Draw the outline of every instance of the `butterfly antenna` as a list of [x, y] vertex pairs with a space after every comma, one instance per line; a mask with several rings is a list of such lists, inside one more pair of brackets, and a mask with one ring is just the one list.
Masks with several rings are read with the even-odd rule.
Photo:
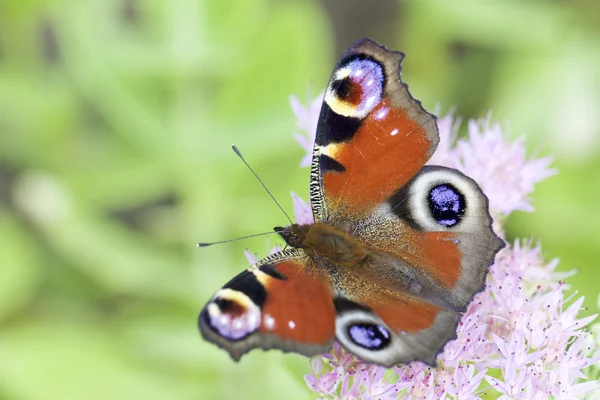
[[235, 145], [232, 145], [232, 148], [234, 151], [251, 171], [269, 195], [277, 205], [284, 214], [290, 223], [291, 224], [293, 224], [293, 222], [280, 204], [266, 186], [263, 182], [258, 175], [246, 161], [239, 150]]
[[268, 232], [250, 235], [233, 239], [222, 241], [213, 242], [207, 243], [199, 243], [198, 242], [197, 247], [207, 247], [215, 244], [219, 244], [232, 242], [250, 238], [255, 237], [268, 235], [276, 233], [277, 232], [272, 231]]

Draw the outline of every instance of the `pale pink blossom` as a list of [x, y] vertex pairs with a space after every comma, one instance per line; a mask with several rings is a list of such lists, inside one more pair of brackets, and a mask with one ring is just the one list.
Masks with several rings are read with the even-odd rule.
[[[254, 264], [258, 262], [260, 260], [259, 259], [256, 254], [253, 253], [248, 250], [245, 250], [244, 253], [246, 257], [250, 264]], [[269, 255], [273, 254], [282, 250], [282, 248], [278, 245], [271, 246], [268, 240], [267, 239], [266, 250], [266, 254]]]
[[309, 204], [300, 197], [293, 192], [291, 192], [293, 202], [293, 206], [295, 219], [297, 224], [307, 224], [314, 223], [314, 219], [312, 211]]
[[479, 183], [490, 202], [490, 208], [496, 216], [507, 215], [514, 211], [534, 211], [529, 196], [533, 190], [535, 184], [555, 174], [557, 170], [548, 168], [552, 161], [552, 157], [534, 158], [527, 158], [523, 138], [510, 142], [506, 140], [499, 123], [492, 123], [489, 116], [484, 119], [468, 121], [468, 138], [456, 139], [461, 119], [454, 119], [451, 114], [438, 119], [438, 127], [440, 135], [440, 144], [428, 164], [445, 166], [457, 169], [469, 176]]
[[296, 126], [301, 133], [294, 133], [294, 137], [300, 145], [306, 152], [300, 163], [300, 167], [305, 167], [310, 166], [312, 158], [312, 154], [318, 120], [322, 103], [323, 102], [324, 92], [322, 92], [305, 107], [296, 96], [290, 96], [290, 105], [296, 117], [297, 121]]
[[436, 150], [427, 164], [445, 166], [453, 168], [459, 168], [458, 156], [455, 153], [455, 145], [458, 135], [458, 131], [462, 122], [460, 118], [455, 118], [452, 112], [451, 112], [437, 120], [439, 136], [439, 142]]

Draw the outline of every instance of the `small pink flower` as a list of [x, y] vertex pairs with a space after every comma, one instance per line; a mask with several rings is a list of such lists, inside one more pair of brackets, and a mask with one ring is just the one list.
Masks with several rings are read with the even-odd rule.
[[480, 120], [469, 120], [468, 125], [468, 139], [459, 139], [452, 148], [460, 122], [454, 122], [450, 114], [437, 120], [440, 134], [440, 144], [428, 164], [441, 165], [457, 169], [469, 176], [479, 183], [489, 199], [491, 211], [497, 215], [507, 215], [516, 210], [525, 211], [534, 211], [528, 196], [532, 191], [535, 184], [555, 174], [556, 170], [548, 168], [553, 158], [527, 159], [522, 137], [511, 143], [505, 140], [499, 123], [491, 123], [490, 117]]
[[438, 119], [439, 142], [436, 150], [428, 162], [431, 165], [439, 165], [454, 168], [459, 168], [459, 161], [454, 149], [458, 134], [458, 131], [462, 122], [460, 118], [454, 118], [452, 113], [450, 113]]
[[337, 384], [338, 378], [335, 373], [327, 373], [319, 377], [314, 376], [316, 375], [305, 375], [304, 378], [306, 383], [312, 391], [316, 392], [323, 396], [325, 395], [332, 394], [337, 388]]
[[300, 167], [305, 167], [310, 166], [312, 159], [312, 155], [319, 115], [324, 96], [324, 92], [321, 92], [316, 98], [305, 107], [300, 102], [296, 96], [290, 96], [290, 105], [297, 119], [297, 127], [302, 133], [294, 133], [294, 137], [306, 153], [300, 163]]
[[[254, 264], [258, 262], [259, 258], [248, 250], [245, 250], [244, 253], [246, 257], [250, 264]], [[271, 246], [273, 247], [270, 246], [268, 240], [267, 242], [267, 255], [270, 255], [281, 251], [282, 249], [279, 245]]]
[[454, 370], [454, 374], [452, 378], [452, 384], [446, 386], [448, 394], [454, 398], [459, 399], [479, 399], [480, 397], [476, 395], [478, 387], [480, 386], [486, 375], [488, 369], [484, 369], [476, 374], [476, 367], [472, 364], [467, 365], [461, 365]]
[[307, 224], [314, 223], [314, 219], [312, 211], [309, 204], [293, 192], [291, 192], [293, 202], [294, 214], [296, 223], [301, 224]]
[[362, 390], [362, 399], [392, 400], [397, 399], [399, 391], [409, 386], [405, 383], [394, 382], [392, 376], [386, 376], [387, 369], [386, 368], [374, 365], [364, 365], [359, 372], [360, 376], [356, 378], [360, 384], [359, 388]]

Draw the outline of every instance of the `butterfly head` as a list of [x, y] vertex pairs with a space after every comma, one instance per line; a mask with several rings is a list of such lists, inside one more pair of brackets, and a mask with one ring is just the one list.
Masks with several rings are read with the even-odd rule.
[[292, 225], [285, 227], [275, 227], [274, 230], [277, 233], [282, 237], [288, 246], [296, 248], [301, 248], [303, 244], [307, 234], [309, 225], [292, 224]]

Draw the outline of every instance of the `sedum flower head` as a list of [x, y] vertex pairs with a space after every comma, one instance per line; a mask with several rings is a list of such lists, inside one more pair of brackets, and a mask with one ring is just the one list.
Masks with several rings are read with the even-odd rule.
[[480, 120], [469, 120], [468, 125], [468, 137], [463, 139], [457, 139], [457, 132], [460, 126], [460, 120], [455, 119], [450, 114], [438, 119], [438, 128], [440, 135], [440, 142], [437, 150], [428, 164], [441, 165], [457, 169], [478, 182], [490, 200], [490, 209], [496, 216], [509, 214], [514, 211], [534, 211], [528, 196], [533, 190], [535, 184], [555, 174], [556, 170], [548, 168], [552, 161], [551, 156], [537, 159], [527, 159], [522, 137], [511, 143], [506, 140], [501, 129], [500, 124], [491, 122], [490, 116]]
[[[544, 399], [551, 398], [580, 399], [599, 389], [600, 368], [594, 366], [600, 359], [595, 349], [600, 341], [600, 324], [594, 325], [595, 336], [591, 336], [585, 329], [597, 316], [578, 317], [584, 298], [565, 298], [566, 285], [563, 280], [571, 274], [555, 272], [559, 260], [544, 261], [540, 244], [527, 240], [517, 240], [499, 253], [488, 275], [485, 290], [475, 296], [458, 326], [456, 340], [450, 341], [439, 356], [436, 369], [419, 362], [388, 369], [363, 363], [336, 343], [331, 351], [311, 359], [311, 374], [305, 375], [306, 385], [321, 398], [346, 399], [469, 399], [489, 398], [510, 399]], [[468, 137], [457, 139], [460, 121], [450, 114], [439, 119], [440, 144], [430, 163], [455, 168], [476, 180], [489, 198], [490, 210], [494, 217], [506, 216], [515, 211], [533, 211], [530, 196], [535, 184], [557, 172], [549, 168], [552, 158], [527, 158], [522, 138], [512, 142], [506, 140], [499, 124], [488, 119], [468, 121]], [[309, 166], [322, 94], [304, 108], [295, 97], [291, 97], [291, 104], [304, 136], [296, 134], [296, 139], [307, 152], [300, 165]], [[313, 219], [309, 204], [292, 192], [295, 215], [298, 223], [311, 223]], [[502, 226], [496, 220], [494, 228], [501, 233]]]

